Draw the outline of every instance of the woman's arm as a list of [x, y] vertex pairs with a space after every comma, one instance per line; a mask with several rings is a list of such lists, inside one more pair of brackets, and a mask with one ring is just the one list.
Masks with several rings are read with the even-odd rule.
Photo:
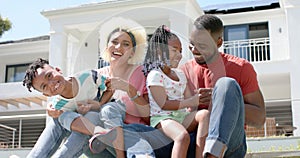
[[149, 122], [150, 110], [148, 95], [146, 94], [142, 94], [142, 92], [140, 92], [131, 84], [125, 80], [121, 78], [117, 77], [114, 77], [110, 79], [111, 89], [116, 90], [121, 90], [127, 92], [128, 97], [132, 99], [130, 100], [136, 105], [137, 105], [136, 107], [139, 112], [140, 116], [142, 117], [144, 121]]

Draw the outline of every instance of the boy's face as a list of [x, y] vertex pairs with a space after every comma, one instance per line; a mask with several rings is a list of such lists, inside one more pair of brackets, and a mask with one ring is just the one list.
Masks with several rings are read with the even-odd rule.
[[47, 64], [45, 64], [43, 68], [38, 68], [34, 79], [32, 80], [32, 84], [35, 90], [36, 89], [38, 91], [43, 93], [43, 95], [48, 96], [60, 95], [64, 91], [66, 79], [62, 76], [62, 74], [59, 68], [54, 68]]

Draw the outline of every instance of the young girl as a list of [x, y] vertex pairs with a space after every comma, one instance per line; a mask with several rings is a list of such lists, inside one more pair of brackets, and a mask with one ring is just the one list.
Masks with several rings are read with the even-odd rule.
[[191, 112], [191, 109], [197, 109], [199, 103], [200, 95], [198, 92], [195, 96], [191, 96], [189, 91], [186, 87], [187, 80], [184, 74], [180, 69], [176, 69], [182, 57], [181, 52], [182, 50], [181, 43], [178, 37], [169, 30], [170, 29], [163, 25], [157, 28], [150, 40], [144, 64], [144, 72], [147, 77], [147, 86], [150, 104], [150, 125], [159, 129], [174, 141], [174, 144], [172, 152], [172, 158], [181, 158], [186, 157], [188, 148], [190, 141], [189, 132], [194, 131], [198, 129], [197, 135], [196, 158], [202, 157], [202, 155], [205, 139], [207, 132], [209, 116], [209, 112], [200, 110]]

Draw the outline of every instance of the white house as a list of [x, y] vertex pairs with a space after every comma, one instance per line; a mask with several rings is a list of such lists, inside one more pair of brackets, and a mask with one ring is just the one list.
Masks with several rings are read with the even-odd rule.
[[297, 28], [300, 23], [297, 19], [300, 14], [300, 0], [258, 0], [233, 4], [208, 6], [204, 8], [194, 0], [174, 0], [170, 1], [156, 0], [116, 0], [83, 5], [61, 9], [47, 10], [40, 13], [49, 20], [50, 27], [49, 35], [21, 40], [0, 42], [0, 131], [4, 134], [0, 135], [0, 148], [18, 148], [16, 149], [0, 149], [0, 154], [5, 154], [27, 152], [33, 145], [45, 125], [45, 117], [46, 98], [37, 92], [29, 93], [20, 81], [23, 77], [26, 64], [30, 63], [38, 57], [48, 58], [52, 65], [59, 66], [66, 75], [85, 69], [97, 67], [99, 54], [99, 28], [110, 18], [119, 16], [132, 19], [144, 26], [150, 36], [156, 27], [162, 24], [166, 24], [179, 35], [184, 47], [184, 61], [192, 57], [187, 48], [188, 44], [188, 37], [194, 19], [203, 14], [208, 13], [215, 14], [223, 20], [225, 26], [223, 51], [248, 59], [254, 66], [258, 74], [258, 78], [265, 100], [268, 118], [272, 118], [273, 133], [269, 134], [270, 130], [267, 126], [263, 132], [263, 136], [280, 135], [296, 137], [300, 136], [300, 93], [296, 87], [300, 87], [300, 62], [296, 61], [300, 59], [297, 49], [300, 32]]

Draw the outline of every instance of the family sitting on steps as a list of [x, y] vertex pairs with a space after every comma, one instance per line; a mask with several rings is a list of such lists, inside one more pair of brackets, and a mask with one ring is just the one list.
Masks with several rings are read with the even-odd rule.
[[44, 130], [33, 148], [27, 156], [29, 158], [57, 157], [66, 158], [80, 157], [83, 153], [88, 157], [120, 158], [125, 157], [131, 158], [136, 157], [180, 158], [184, 157], [229, 158], [239, 158], [245, 156], [247, 149], [245, 132], [244, 128], [245, 124], [257, 127], [263, 126], [265, 119], [265, 109], [264, 100], [258, 84], [256, 73], [253, 67], [247, 60], [217, 51], [223, 42], [223, 23], [217, 16], [206, 14], [195, 19], [189, 38], [189, 48], [194, 58], [180, 65], [182, 54], [182, 44], [178, 35], [165, 25], [158, 26], [147, 44], [145, 29], [134, 21], [123, 18], [113, 18], [102, 26], [100, 41], [105, 43], [106, 47], [102, 51], [102, 58], [110, 65], [102, 68], [83, 71], [70, 76], [64, 76], [59, 68], [51, 66], [47, 60], [39, 58], [30, 65], [26, 71], [23, 83], [29, 90], [34, 89], [51, 98], [46, 108], [50, 118]]

